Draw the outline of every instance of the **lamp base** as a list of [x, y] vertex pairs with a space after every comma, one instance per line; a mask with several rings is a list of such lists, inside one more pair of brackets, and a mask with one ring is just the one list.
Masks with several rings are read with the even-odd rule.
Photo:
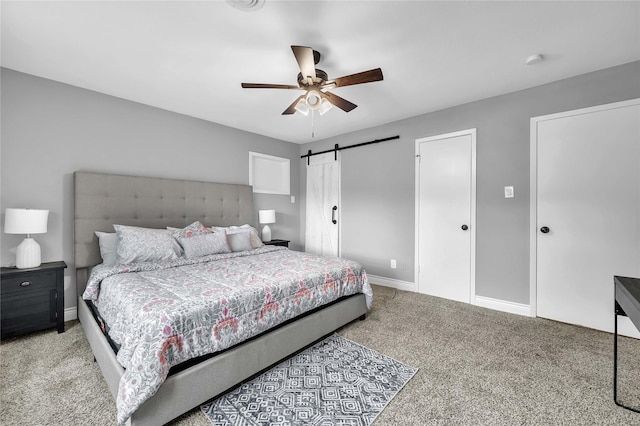
[[271, 230], [269, 226], [267, 225], [265, 225], [262, 230], [262, 241], [265, 242], [270, 242], [271, 240]]
[[16, 253], [16, 266], [18, 269], [33, 268], [41, 265], [41, 250], [39, 244], [32, 238], [27, 237], [18, 245]]

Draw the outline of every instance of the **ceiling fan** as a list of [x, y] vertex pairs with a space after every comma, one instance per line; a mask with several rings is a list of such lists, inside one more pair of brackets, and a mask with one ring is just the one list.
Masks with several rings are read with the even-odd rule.
[[299, 97], [281, 114], [286, 115], [292, 115], [297, 111], [305, 115], [311, 110], [317, 110], [322, 115], [335, 106], [346, 112], [356, 109], [357, 105], [328, 91], [335, 88], [378, 81], [383, 80], [382, 70], [378, 68], [329, 80], [327, 73], [315, 67], [318, 63], [321, 57], [320, 53], [309, 47], [299, 46], [291, 46], [294, 55], [301, 71], [297, 76], [298, 86], [275, 84], [241, 83], [242, 88], [259, 88], [301, 90], [306, 92]]

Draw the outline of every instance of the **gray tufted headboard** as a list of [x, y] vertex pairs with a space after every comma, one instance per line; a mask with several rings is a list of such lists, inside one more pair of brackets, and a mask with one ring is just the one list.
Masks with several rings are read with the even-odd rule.
[[101, 262], [98, 241], [94, 231], [114, 232], [113, 225], [117, 224], [158, 228], [163, 228], [167, 226], [184, 227], [197, 220], [206, 225], [230, 226], [253, 223], [253, 195], [251, 186], [238, 184], [230, 184], [132, 176], [76, 171], [74, 175], [74, 244], [78, 291], [80, 295], [86, 284], [86, 268], [91, 267]]

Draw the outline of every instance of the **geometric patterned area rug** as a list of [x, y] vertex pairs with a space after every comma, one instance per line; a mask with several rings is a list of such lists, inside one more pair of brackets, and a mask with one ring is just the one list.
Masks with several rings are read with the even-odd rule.
[[337, 334], [334, 334], [284, 361], [264, 373], [209, 403], [202, 405], [201, 409], [214, 426], [289, 425], [370, 425], [393, 398], [416, 373], [416, 369], [358, 344]]

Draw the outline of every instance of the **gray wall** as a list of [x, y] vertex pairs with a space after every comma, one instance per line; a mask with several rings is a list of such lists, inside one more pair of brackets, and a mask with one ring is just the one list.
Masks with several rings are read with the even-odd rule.
[[[640, 97], [640, 61], [533, 88], [456, 107], [302, 146], [292, 144], [5, 69], [0, 70], [2, 105], [0, 195], [1, 219], [7, 206], [50, 209], [49, 232], [35, 237], [42, 247], [43, 261], [65, 260], [68, 265], [65, 296], [67, 308], [75, 305], [72, 234], [73, 228], [72, 172], [81, 170], [248, 184], [248, 151], [255, 151], [291, 159], [292, 195], [296, 195], [296, 204], [291, 204], [289, 196], [255, 194], [256, 217], [258, 208], [276, 208], [279, 222], [272, 226], [274, 237], [291, 239], [293, 248], [303, 248], [306, 169], [300, 156], [309, 149], [318, 150], [396, 135], [401, 139], [342, 152], [342, 255], [362, 262], [370, 274], [414, 283], [415, 165], [415, 139], [477, 127], [477, 240], [476, 293], [481, 296], [527, 304], [529, 300], [528, 273], [529, 251], [529, 118], [541, 115]], [[21, 236], [1, 234], [1, 265], [14, 264], [16, 256], [10, 251], [22, 240]], [[504, 185], [514, 185], [516, 193], [515, 199], [503, 199]], [[398, 269], [389, 268], [390, 258], [398, 259]]]
[[[476, 295], [523, 304], [529, 304], [529, 174], [530, 118], [537, 116], [640, 97], [640, 62], [634, 62], [537, 87], [459, 106], [301, 146], [300, 153], [305, 154], [310, 149], [317, 151], [332, 148], [336, 143], [342, 146], [398, 135], [399, 140], [342, 151], [342, 255], [361, 262], [370, 274], [414, 283], [415, 205], [415, 139], [472, 128], [477, 128], [477, 154]], [[502, 188], [508, 185], [515, 186], [515, 199], [505, 199]], [[301, 191], [305, 190], [306, 172], [303, 161], [300, 175]], [[397, 259], [398, 269], [390, 269], [390, 258]], [[304, 214], [301, 214], [301, 234], [304, 238]], [[304, 198], [300, 205], [304, 212]]]
[[[2, 122], [1, 137], [1, 222], [4, 227], [4, 210], [8, 207], [21, 207], [49, 209], [48, 233], [34, 236], [42, 248], [42, 262], [64, 260], [69, 267], [65, 272], [65, 307], [75, 306], [75, 273], [73, 259], [73, 217], [72, 172], [78, 170], [231, 183], [249, 184], [249, 150], [291, 159], [291, 195], [299, 196], [299, 146], [136, 103], [6, 69], [1, 69]], [[274, 238], [291, 239], [293, 248], [299, 247], [299, 204], [291, 204], [289, 195], [255, 194], [255, 225], [257, 225], [257, 209], [274, 208], [277, 212], [277, 223], [271, 226]], [[1, 234], [1, 261], [3, 266], [15, 264], [15, 254], [11, 252], [25, 236]]]

